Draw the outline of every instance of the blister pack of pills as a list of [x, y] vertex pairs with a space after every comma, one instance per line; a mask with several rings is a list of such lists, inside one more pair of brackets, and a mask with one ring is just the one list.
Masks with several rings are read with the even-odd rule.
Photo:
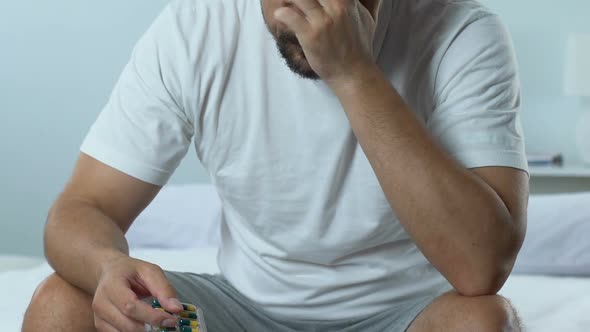
[[[207, 332], [203, 311], [199, 308], [192, 304], [182, 303], [183, 311], [176, 313], [169, 313], [177, 318], [177, 325], [174, 327], [162, 327], [147, 325], [145, 330], [148, 332], [166, 332], [170, 331], [183, 332]], [[151, 302], [152, 307], [161, 310], [165, 311], [156, 299], [152, 299]]]

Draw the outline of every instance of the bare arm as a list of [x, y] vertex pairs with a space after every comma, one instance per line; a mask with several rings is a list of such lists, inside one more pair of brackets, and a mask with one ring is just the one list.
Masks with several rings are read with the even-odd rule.
[[445, 153], [433, 140], [371, 58], [371, 36], [375, 30], [376, 7], [381, 1], [362, 1], [362, 7], [357, 1], [291, 0], [298, 10], [285, 6], [276, 10], [274, 16], [295, 33], [303, 49], [309, 64], [337, 95], [350, 121], [353, 130], [371, 164], [390, 203], [398, 215], [402, 224], [430, 262], [439, 270], [460, 293], [473, 296], [496, 293], [510, 273], [523, 240], [526, 226], [526, 208], [528, 193], [528, 179], [525, 172], [513, 168], [495, 167], [473, 170], [467, 170]]
[[395, 90], [375, 66], [358, 71], [359, 77], [344, 84], [332, 86], [343, 104], [354, 131], [370, 162], [390, 203], [398, 215], [402, 224], [428, 259], [449, 281], [463, 295], [479, 295], [496, 293], [504, 283], [510, 273], [523, 240], [526, 226], [526, 208], [528, 197], [528, 177], [524, 171], [501, 167], [491, 167], [471, 170], [465, 169], [443, 152], [416, 118]]
[[51, 209], [48, 218], [44, 237], [45, 253], [49, 262], [56, 272], [71, 283], [94, 295], [98, 282], [98, 277], [104, 265], [111, 261], [128, 255], [128, 247], [124, 234], [137, 216], [152, 200], [158, 192], [160, 187], [138, 180], [101, 163], [85, 154], [81, 154], [69, 182]]

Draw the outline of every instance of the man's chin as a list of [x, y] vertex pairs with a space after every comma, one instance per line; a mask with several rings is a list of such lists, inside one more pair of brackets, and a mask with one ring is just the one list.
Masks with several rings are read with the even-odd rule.
[[305, 60], [295, 60], [288, 58], [284, 57], [288, 67], [290, 68], [290, 70], [302, 78], [306, 79], [315, 80], [320, 80], [319, 76], [311, 67]]
[[285, 61], [290, 70], [299, 76], [305, 79], [318, 80], [320, 79], [319, 75], [313, 70], [306, 59], [301, 47], [296, 39], [293, 40], [294, 36], [284, 35], [277, 38], [277, 45], [279, 52]]

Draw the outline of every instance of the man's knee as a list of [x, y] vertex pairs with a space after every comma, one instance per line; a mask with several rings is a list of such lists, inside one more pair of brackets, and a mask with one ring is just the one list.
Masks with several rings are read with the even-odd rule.
[[23, 321], [23, 331], [34, 331], [42, 323], [51, 326], [62, 326], [58, 324], [66, 324], [70, 326], [69, 322], [75, 319], [84, 321], [88, 321], [93, 325], [93, 315], [91, 305], [92, 298], [87, 294], [78, 288], [72, 285], [56, 274], [52, 274], [42, 282], [38, 286], [33, 295]]
[[54, 273], [48, 277], [40, 283], [33, 294], [31, 301], [31, 304], [45, 304], [49, 303], [54, 304], [57, 302], [64, 302], [68, 301], [68, 296], [70, 296], [74, 293], [78, 291], [75, 287], [70, 284], [58, 275]]
[[502, 331], [513, 332], [521, 332], [521, 322], [515, 310], [509, 300], [499, 295], [494, 296], [490, 296], [482, 297], [479, 306], [473, 306], [469, 313], [471, 317], [468, 321], [470, 326], [469, 325], [466, 329], [473, 331], [490, 332], [498, 332]]
[[38, 285], [33, 294], [31, 302], [36, 302], [45, 300], [51, 298], [56, 293], [59, 288], [63, 287], [62, 283], [66, 282], [60, 277], [54, 273], [45, 279]]
[[449, 292], [436, 299], [429, 305], [424, 310], [411, 325], [408, 331], [412, 332], [435, 331], [445, 331], [470, 332], [474, 331], [483, 332], [517, 332], [521, 331], [521, 327], [520, 320], [508, 299], [498, 295], [491, 296], [471, 297], [466, 297], [454, 292]]

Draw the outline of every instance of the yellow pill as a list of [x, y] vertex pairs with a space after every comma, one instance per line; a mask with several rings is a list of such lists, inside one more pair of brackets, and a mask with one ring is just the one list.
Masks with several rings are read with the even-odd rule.
[[180, 328], [180, 332], [199, 332], [199, 328], [198, 327], [182, 326]]
[[183, 303], [182, 305], [184, 310], [189, 311], [196, 312], [197, 310], [196, 306], [191, 304]]
[[198, 321], [186, 318], [182, 318], [178, 320], [178, 325], [181, 326], [199, 327], [199, 323]]
[[197, 314], [198, 313], [187, 311], [182, 311], [177, 315], [183, 318], [185, 318], [198, 319]]

